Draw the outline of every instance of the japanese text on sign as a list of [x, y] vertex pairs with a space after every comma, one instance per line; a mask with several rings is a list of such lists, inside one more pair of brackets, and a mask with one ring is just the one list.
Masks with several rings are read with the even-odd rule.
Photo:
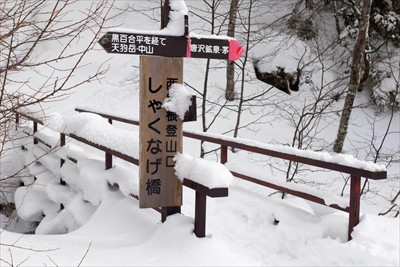
[[[174, 158], [177, 153], [182, 151], [182, 121], [175, 113], [166, 111], [162, 106], [163, 101], [168, 95], [169, 90], [172, 85], [183, 80], [182, 74], [183, 64], [183, 60], [179, 59], [179, 67], [175, 67], [172, 63], [178, 59], [155, 57], [141, 57], [141, 67], [146, 71], [140, 81], [141, 106], [140, 130], [141, 147], [140, 151], [140, 208], [153, 207], [180, 206], [182, 201], [182, 185], [176, 176], [174, 167], [175, 165]], [[146, 64], [151, 61], [152, 64]]]
[[138, 52], [142, 54], [154, 54], [154, 46], [166, 46], [166, 37], [151, 36], [132, 34], [112, 33], [111, 42], [111, 52], [134, 53]]
[[223, 55], [229, 54], [229, 46], [212, 45], [196, 44], [191, 44], [191, 52], [199, 53], [218, 54], [225, 54]]
[[[160, 194], [162, 189], [162, 178], [159, 178], [159, 166], [163, 164], [167, 168], [173, 168], [175, 165], [173, 159], [177, 152], [177, 141], [175, 137], [177, 137], [178, 122], [176, 113], [170, 112], [161, 112], [162, 101], [150, 97], [147, 107], [149, 112], [155, 114], [155, 119], [150, 122], [147, 126], [149, 130], [151, 130], [156, 138], [150, 137], [146, 140], [147, 146], [146, 152], [156, 157], [148, 158], [146, 161], [146, 189], [147, 195]], [[149, 76], [148, 87], [148, 91], [150, 94], [156, 94], [162, 89], [163, 85], [159, 85], [155, 91], [152, 85], [152, 78]], [[171, 85], [177, 82], [178, 78], [166, 78], [166, 90], [168, 91]], [[167, 123], [165, 129], [158, 127], [157, 123], [163, 119], [166, 119]]]

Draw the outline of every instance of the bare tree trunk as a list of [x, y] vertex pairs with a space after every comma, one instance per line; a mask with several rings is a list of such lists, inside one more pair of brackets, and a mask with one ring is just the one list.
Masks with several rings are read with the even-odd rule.
[[[231, 101], [235, 100], [234, 99], [234, 89], [235, 83], [234, 79], [235, 69], [235, 65], [234, 61], [228, 61], [227, 64], [227, 68], [226, 77], [227, 79], [225, 96], [226, 100]], [[235, 33], [236, 20], [238, 7], [239, 0], [232, 0], [231, 2], [229, 14], [229, 19], [227, 36], [234, 37]]]
[[244, 99], [245, 76], [246, 70], [246, 64], [248, 59], [248, 55], [250, 44], [251, 24], [251, 22], [252, 10], [254, 2], [255, 1], [251, 0], [249, 4], [248, 13], [248, 17], [246, 22], [247, 24], [246, 26], [247, 28], [246, 45], [242, 71], [242, 78], [240, 95], [238, 107], [238, 113], [234, 131], [234, 135], [233, 135], [235, 138], [238, 137], [238, 133], [240, 126], [242, 111], [242, 110]]
[[305, 3], [306, 8], [310, 9], [311, 11], [313, 9], [314, 5], [313, 0], [306, 0]]
[[362, 15], [360, 21], [359, 32], [355, 44], [352, 59], [352, 64], [348, 91], [346, 96], [342, 113], [339, 127], [336, 139], [334, 144], [333, 151], [339, 153], [342, 151], [348, 128], [350, 118], [356, 93], [360, 83], [360, 73], [363, 67], [362, 61], [365, 51], [366, 44], [368, 37], [369, 21], [371, 9], [372, 1], [374, 0], [363, 0], [363, 8]]
[[[207, 98], [208, 88], [208, 82], [210, 67], [210, 59], [207, 59], [205, 74], [204, 82], [203, 93], [202, 98], [203, 96], [202, 105], [202, 128], [203, 132], [207, 132], [208, 130], [206, 119], [207, 118], [206, 115]], [[203, 158], [204, 158], [205, 154], [204, 145], [203, 147], [204, 141], [201, 141], [201, 148], [200, 157]]]
[[337, 4], [336, 0], [334, 1], [333, 2], [333, 7], [335, 22], [336, 29], [338, 36], [341, 34], [341, 29], [339, 20], [338, 15], [339, 17], [338, 12]]
[[[207, 119], [206, 114], [207, 97], [208, 89], [208, 83], [210, 68], [210, 59], [207, 59], [205, 74], [202, 99], [202, 124], [203, 132], [207, 132], [208, 130], [206, 119]], [[215, 25], [216, 5], [215, 0], [213, 0], [211, 6], [210, 4], [211, 12], [211, 34], [214, 34]], [[204, 145], [204, 141], [201, 141], [201, 147], [200, 158], [204, 158], [205, 154]]]

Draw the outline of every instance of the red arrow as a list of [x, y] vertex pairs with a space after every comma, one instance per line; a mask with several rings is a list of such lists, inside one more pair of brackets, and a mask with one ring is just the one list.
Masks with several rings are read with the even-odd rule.
[[238, 41], [234, 39], [233, 39], [229, 41], [229, 52], [228, 59], [234, 61], [235, 61], [240, 58], [244, 51], [244, 49]]

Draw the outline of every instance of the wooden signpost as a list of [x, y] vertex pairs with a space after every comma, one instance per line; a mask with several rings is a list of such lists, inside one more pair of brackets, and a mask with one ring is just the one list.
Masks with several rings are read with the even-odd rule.
[[151, 56], [141, 56], [140, 61], [140, 157], [139, 163], [140, 169], [140, 186], [139, 199], [141, 208], [182, 206], [182, 186], [175, 174], [173, 157], [179, 152], [182, 152], [182, 120], [174, 113], [168, 112], [161, 106], [168, 93], [170, 86], [175, 83], [183, 83], [183, 58], [171, 58]]
[[[182, 185], [175, 175], [173, 158], [178, 152], [182, 152], [182, 120], [175, 114], [167, 111], [161, 107], [162, 103], [167, 96], [171, 85], [175, 83], [183, 83], [183, 58], [201, 58], [231, 60], [237, 60], [243, 52], [243, 48], [235, 39], [227, 37], [214, 37], [189, 36], [187, 26], [187, 16], [185, 16], [185, 36], [174, 36], [150, 33], [136, 32], [130, 30], [126, 32], [112, 31], [107, 32], [98, 42], [108, 53], [140, 55], [140, 158], [139, 162], [140, 172], [139, 204], [141, 208], [148, 208], [163, 207], [163, 222], [168, 215], [179, 212], [182, 204]], [[168, 23], [169, 1], [166, 0], [162, 11], [162, 28]]]
[[177, 57], [218, 59], [229, 60], [237, 60], [243, 52], [242, 46], [234, 39], [228, 37], [224, 38], [193, 37], [189, 36], [174, 36], [158, 35], [138, 33], [128, 33], [111, 31], [106, 33], [99, 41], [100, 45], [109, 53], [122, 54], [126, 54], [169, 57]]

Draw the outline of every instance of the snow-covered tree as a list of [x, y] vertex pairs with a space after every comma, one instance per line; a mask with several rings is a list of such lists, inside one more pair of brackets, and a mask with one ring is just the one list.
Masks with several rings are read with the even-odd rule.
[[[93, 67], [88, 76], [77, 79], [76, 75], [84, 65], [84, 58], [93, 48], [97, 41], [102, 27], [106, 21], [112, 6], [112, 1], [102, 0], [92, 3], [87, 2], [86, 9], [76, 10], [76, 0], [57, 0], [53, 1], [41, 0], [21, 0], [17, 1], [0, 1], [0, 159], [4, 165], [6, 151], [12, 149], [9, 144], [17, 138], [11, 130], [15, 121], [15, 110], [24, 110], [34, 116], [35, 111], [42, 109], [44, 103], [64, 99], [71, 90], [101, 77], [105, 70], [102, 66]], [[9, 178], [0, 177], [0, 193], [9, 183]]]
[[365, 62], [363, 65], [363, 60], [365, 48], [368, 41], [369, 23], [370, 13], [372, 4], [372, 0], [364, 0], [361, 18], [360, 19], [360, 25], [358, 31], [357, 39], [352, 54], [352, 61], [350, 79], [347, 92], [346, 97], [343, 108], [339, 127], [338, 132], [333, 149], [335, 152], [340, 153], [342, 150], [343, 146], [346, 136], [352, 110], [356, 93], [360, 85], [362, 72], [365, 68]]

